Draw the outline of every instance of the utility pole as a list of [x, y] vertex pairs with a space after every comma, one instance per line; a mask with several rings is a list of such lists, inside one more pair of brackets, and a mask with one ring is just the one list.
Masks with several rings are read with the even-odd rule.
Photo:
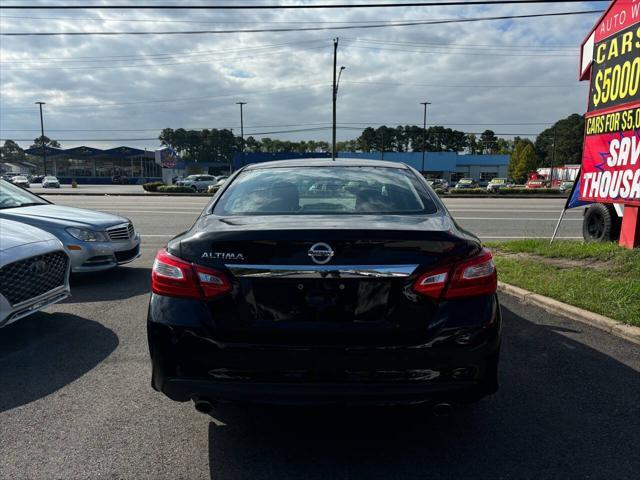
[[342, 71], [346, 68], [342, 65], [338, 74], [337, 71], [337, 52], [339, 39], [337, 36], [334, 40], [334, 48], [333, 71], [332, 103], [333, 110], [332, 133], [332, 160], [335, 161], [336, 157], [336, 111], [337, 95], [339, 86], [339, 82]]
[[421, 172], [424, 173], [425, 169], [425, 161], [426, 139], [426, 122], [427, 106], [431, 104], [430, 102], [421, 102], [420, 104], [424, 106], [423, 129], [422, 155], [422, 168]]
[[553, 133], [553, 144], [552, 157], [550, 169], [550, 187], [553, 188], [553, 179], [554, 167], [556, 159], [556, 127], [554, 124]]
[[47, 164], [46, 147], [44, 137], [43, 115], [42, 106], [47, 103], [39, 101], [34, 103], [39, 105], [40, 118], [41, 128], [41, 142], [43, 158], [43, 165], [44, 175], [47, 176]]
[[[244, 167], [244, 139], [243, 118], [243, 106], [246, 105], [246, 102], [236, 102], [236, 104], [240, 106], [240, 115], [241, 137], [241, 146], [242, 164]], [[231, 164], [230, 167], [230, 172], [229, 172], [231, 175]]]

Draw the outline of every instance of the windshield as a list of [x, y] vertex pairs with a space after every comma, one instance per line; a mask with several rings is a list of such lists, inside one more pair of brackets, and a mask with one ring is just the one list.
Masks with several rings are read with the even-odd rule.
[[52, 181], [56, 181], [57, 179], [57, 178], [52, 176], [48, 176], [43, 179], [45, 180]]
[[497, 184], [506, 183], [506, 179], [496, 178], [494, 179], [492, 179], [490, 183], [495, 184]]
[[0, 209], [5, 208], [13, 208], [23, 206], [31, 205], [48, 204], [44, 200], [37, 196], [4, 180], [0, 180]]
[[433, 213], [438, 209], [412, 173], [404, 169], [365, 167], [300, 167], [247, 170], [241, 174], [224, 193], [213, 210], [216, 215], [252, 215], [285, 214], [296, 215], [325, 214]]
[[458, 183], [463, 184], [471, 184], [472, 182], [472, 180], [470, 179], [463, 179]]

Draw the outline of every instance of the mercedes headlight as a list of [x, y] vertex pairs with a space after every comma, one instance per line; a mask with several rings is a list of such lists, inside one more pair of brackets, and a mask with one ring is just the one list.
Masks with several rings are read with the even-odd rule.
[[69, 228], [65, 230], [71, 235], [77, 239], [82, 241], [89, 242], [100, 242], [107, 241], [105, 234], [101, 232], [91, 230], [74, 228]]

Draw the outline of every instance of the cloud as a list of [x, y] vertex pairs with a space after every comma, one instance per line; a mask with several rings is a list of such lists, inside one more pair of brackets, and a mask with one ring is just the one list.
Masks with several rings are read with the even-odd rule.
[[[45, 128], [49, 137], [61, 139], [65, 148], [85, 144], [98, 147], [112, 147], [122, 144], [153, 149], [159, 146], [156, 137], [162, 128], [239, 128], [239, 110], [235, 102], [245, 101], [245, 133], [284, 130], [279, 125], [325, 124], [326, 130], [268, 135], [275, 138], [329, 140], [331, 116], [332, 38], [340, 36], [339, 65], [345, 65], [338, 101], [339, 140], [356, 137], [364, 123], [393, 125], [423, 122], [420, 101], [431, 100], [427, 123], [449, 125], [465, 131], [481, 131], [487, 128], [506, 134], [537, 133], [546, 126], [514, 124], [551, 122], [575, 112], [585, 111], [587, 86], [576, 81], [580, 42], [598, 18], [594, 15], [363, 30], [195, 35], [80, 37], [2, 37], [0, 53], [0, 137], [29, 140], [39, 135], [39, 117], [34, 101], [45, 100]], [[272, 23], [277, 22], [349, 22], [430, 19], [590, 9], [606, 6], [585, 1], [585, 5], [420, 8], [312, 11], [3, 11], [1, 31], [90, 31], [227, 29], [318, 25], [314, 23]]]

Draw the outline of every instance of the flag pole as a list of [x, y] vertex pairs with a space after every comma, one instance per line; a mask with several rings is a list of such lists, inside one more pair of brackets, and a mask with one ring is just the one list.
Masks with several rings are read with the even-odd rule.
[[552, 236], [549, 243], [551, 245], [555, 239], [560, 226], [562, 220], [566, 212], [566, 208], [564, 208], [561, 213], [560, 218], [559, 218]]
[[580, 169], [577, 176], [571, 191], [568, 197], [564, 207], [559, 218], [552, 236], [549, 243], [551, 245], [555, 239], [557, 235], [561, 222], [566, 212], [570, 208], [575, 208], [581, 205], [587, 204], [590, 202], [584, 202], [579, 200], [579, 195], [580, 189], [579, 189], [581, 173], [581, 169]]

